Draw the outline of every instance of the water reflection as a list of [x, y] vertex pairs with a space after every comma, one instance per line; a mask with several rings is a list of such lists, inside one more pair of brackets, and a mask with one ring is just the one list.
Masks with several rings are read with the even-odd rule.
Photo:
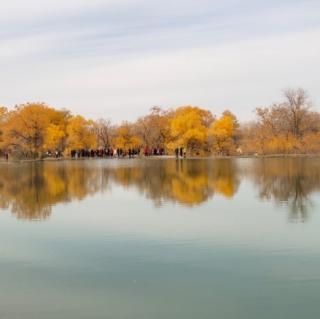
[[237, 190], [240, 181], [237, 175], [237, 170], [233, 161], [224, 161], [212, 163], [211, 161], [152, 160], [148, 161], [119, 161], [115, 166], [115, 162], [105, 161], [80, 161], [32, 163], [20, 165], [0, 165], [0, 208], [9, 208], [17, 218], [38, 219], [47, 219], [51, 213], [51, 207], [57, 203], [75, 200], [80, 200], [99, 191], [106, 191], [115, 183], [125, 187], [135, 187], [148, 198], [154, 201], [155, 205], [160, 206], [167, 201], [177, 202], [187, 206], [192, 206], [204, 202], [217, 193], [227, 197], [232, 197]]
[[150, 161], [145, 161], [142, 165], [117, 168], [110, 171], [109, 177], [115, 182], [123, 186], [133, 186], [138, 188], [140, 192], [146, 195], [146, 197], [152, 199], [157, 206], [161, 206], [163, 202], [170, 201], [179, 203], [188, 206], [193, 206], [204, 202], [210, 198], [216, 193], [222, 194], [227, 197], [232, 197], [238, 188], [239, 180], [236, 175], [237, 171], [235, 167], [235, 163], [231, 161], [211, 162], [213, 161], [186, 161], [180, 160], [160, 161], [152, 160]]
[[[43, 220], [50, 216], [52, 206], [59, 203], [64, 203], [76, 200], [81, 200], [90, 195], [111, 189], [114, 184], [127, 188], [135, 188], [144, 196], [159, 206], [168, 201], [191, 207], [205, 202], [217, 194], [231, 198], [236, 194], [242, 178], [248, 178], [255, 183], [260, 200], [272, 200], [279, 204], [283, 203], [288, 206], [291, 218], [301, 220], [306, 220], [308, 212], [308, 207], [311, 207], [310, 194], [320, 189], [320, 166], [317, 159], [292, 159], [265, 159], [243, 160], [230, 159], [224, 160], [99, 160], [31, 163], [6, 165], [0, 165], [0, 208], [8, 209], [19, 219]], [[250, 195], [249, 200], [254, 200], [254, 194]]]
[[31, 163], [20, 165], [4, 165], [0, 167], [0, 208], [9, 208], [14, 215], [20, 219], [45, 219], [49, 217], [51, 213], [51, 207], [60, 202], [68, 202], [76, 199], [80, 200], [88, 195], [93, 194], [101, 189], [100, 180], [100, 171], [95, 167], [75, 165], [66, 165], [58, 163]]
[[273, 200], [280, 205], [287, 205], [289, 210], [291, 219], [305, 221], [308, 216], [308, 211], [313, 205], [310, 196], [312, 193], [320, 190], [320, 161], [316, 158], [266, 158], [264, 159], [254, 160], [247, 174], [251, 176], [259, 190], [259, 198], [266, 200]]

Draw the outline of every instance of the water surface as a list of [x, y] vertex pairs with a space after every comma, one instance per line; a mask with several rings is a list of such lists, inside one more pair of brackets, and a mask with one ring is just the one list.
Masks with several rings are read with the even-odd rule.
[[61, 318], [128, 318], [132, 319], [201, 318], [250, 319], [279, 318], [317, 318], [319, 314], [320, 266], [320, 158], [302, 158], [270, 159], [178, 160], [89, 160], [11, 164], [0, 164], [0, 318], [26, 319]]

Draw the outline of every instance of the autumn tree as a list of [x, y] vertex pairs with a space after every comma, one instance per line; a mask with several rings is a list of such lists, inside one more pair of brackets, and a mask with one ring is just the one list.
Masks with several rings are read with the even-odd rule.
[[264, 154], [269, 153], [298, 153], [309, 152], [308, 147], [308, 141], [312, 142], [312, 147], [313, 153], [318, 147], [316, 141], [319, 136], [320, 124], [320, 117], [318, 113], [311, 111], [311, 102], [305, 90], [300, 88], [296, 89], [289, 89], [284, 91], [285, 101], [266, 108], [257, 108], [256, 112], [258, 119], [256, 127], [255, 137], [259, 137], [257, 148]]
[[2, 133], [1, 127], [3, 126], [3, 125], [5, 121], [5, 116], [6, 116], [8, 112], [7, 108], [3, 107], [5, 106], [0, 106], [0, 137]]
[[285, 102], [274, 104], [267, 108], [257, 108], [256, 111], [260, 123], [273, 135], [286, 135], [291, 134], [297, 138], [301, 137], [304, 133], [312, 128], [309, 124], [311, 103], [305, 90], [300, 88], [296, 89], [288, 89], [284, 91]]
[[140, 118], [139, 118], [137, 122], [135, 123], [136, 127], [137, 134], [139, 137], [144, 147], [152, 147], [152, 135], [153, 127], [149, 124], [151, 124], [151, 120], [149, 116], [145, 116]]
[[235, 151], [236, 145], [236, 131], [239, 125], [235, 116], [229, 111], [225, 111], [220, 118], [213, 122], [208, 132], [214, 152], [223, 155], [228, 155]]
[[5, 115], [6, 115], [8, 111], [6, 107], [0, 106], [0, 122], [2, 125], [5, 119]]
[[103, 119], [99, 119], [98, 121], [94, 123], [94, 130], [96, 135], [97, 143], [98, 146], [106, 149], [112, 146], [113, 142], [114, 142], [116, 130], [112, 123], [110, 119], [107, 120]]
[[290, 131], [296, 137], [301, 137], [304, 132], [308, 129], [308, 123], [305, 121], [308, 117], [309, 111], [311, 107], [311, 103], [309, 99], [308, 94], [304, 89], [300, 88], [296, 89], [288, 89], [284, 91], [284, 95], [286, 100], [283, 104], [284, 109], [287, 111], [288, 118], [287, 119]]
[[125, 150], [136, 148], [139, 148], [141, 144], [141, 140], [138, 136], [134, 134], [133, 125], [127, 122], [122, 123], [116, 130], [115, 146], [118, 148]]
[[8, 112], [6, 108], [0, 106], [0, 150], [1, 152], [1, 148], [4, 141], [3, 138], [3, 128], [5, 121], [7, 113]]
[[246, 123], [241, 124], [240, 128], [239, 139], [240, 148], [243, 154], [253, 155], [254, 154], [265, 154], [266, 146], [266, 137], [263, 131], [260, 128], [260, 124], [255, 121], [251, 121]]
[[40, 157], [49, 150], [63, 152], [71, 150], [117, 147], [126, 150], [134, 148], [164, 148], [171, 152], [176, 148], [183, 148], [188, 154], [207, 154], [211, 151], [218, 154], [228, 155], [240, 152], [254, 154], [318, 153], [320, 149], [320, 113], [313, 111], [309, 96], [305, 90], [299, 88], [284, 90], [284, 100], [268, 107], [260, 107], [256, 109], [256, 120], [250, 123], [245, 123], [240, 126], [235, 115], [228, 111], [224, 112], [221, 117], [215, 120], [210, 111], [198, 107], [190, 106], [179, 107], [175, 110], [164, 110], [159, 107], [153, 107], [148, 114], [131, 123], [125, 122], [118, 126], [112, 125], [111, 121], [102, 119], [95, 122], [78, 115], [72, 116], [68, 110], [57, 110], [43, 103], [29, 103], [20, 105], [11, 110], [0, 106], [0, 149], [26, 157]]
[[74, 149], [88, 149], [96, 147], [96, 136], [94, 130], [94, 124], [92, 120], [87, 120], [83, 117], [78, 115], [79, 116], [74, 116], [70, 118], [68, 122], [66, 132], [67, 130], [67, 141], [69, 150]]
[[170, 122], [170, 126], [172, 141], [168, 143], [168, 147], [172, 149], [181, 147], [185, 148], [190, 153], [196, 153], [207, 148], [208, 133], [208, 129], [213, 120], [213, 117], [210, 111], [196, 107], [188, 106], [177, 108], [177, 110], [174, 113]]
[[48, 115], [50, 118], [50, 123], [46, 129], [45, 142], [45, 148], [48, 150], [57, 150], [63, 152], [67, 145], [67, 128], [68, 122], [71, 117], [69, 111], [65, 110], [59, 111], [53, 110], [49, 110]]
[[152, 107], [149, 114], [143, 117], [139, 118], [136, 124], [136, 128], [137, 134], [141, 140], [144, 147], [155, 148], [165, 148], [165, 145], [169, 138], [170, 134], [170, 116], [172, 112], [163, 110], [159, 107]]
[[8, 113], [6, 120], [3, 126], [3, 134], [4, 144], [13, 151], [23, 152], [27, 156], [38, 157], [45, 149], [46, 140], [48, 139], [48, 129], [53, 125], [57, 125], [56, 119], [60, 116], [60, 111], [55, 110], [42, 103], [29, 103], [17, 106], [16, 106], [14, 110]]

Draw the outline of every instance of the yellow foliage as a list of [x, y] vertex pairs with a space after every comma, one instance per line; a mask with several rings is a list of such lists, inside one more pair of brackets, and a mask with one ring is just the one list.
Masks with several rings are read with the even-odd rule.
[[141, 142], [140, 138], [132, 133], [132, 130], [129, 124], [130, 123], [125, 123], [119, 127], [117, 131], [117, 137], [115, 141], [115, 146], [118, 148], [125, 150], [136, 148], [140, 147], [141, 143]]
[[15, 147], [17, 146], [35, 156], [39, 155], [39, 152], [43, 151], [45, 132], [50, 123], [50, 118], [48, 115], [49, 107], [43, 104], [35, 103], [17, 106], [15, 110], [9, 113], [7, 120], [3, 127], [3, 131], [5, 142], [8, 147]]
[[304, 153], [315, 153], [319, 152], [320, 148], [320, 132], [311, 132], [309, 133], [304, 135], [301, 141], [301, 151]]
[[4, 118], [5, 114], [7, 113], [7, 109], [4, 107], [0, 106], [0, 124]]
[[172, 140], [168, 145], [171, 149], [178, 147], [183, 147], [192, 152], [200, 149], [205, 146], [207, 140], [208, 128], [213, 118], [211, 112], [199, 108], [197, 107], [188, 106], [184, 107], [180, 107], [175, 111], [170, 124]]
[[60, 148], [62, 141], [66, 134], [64, 130], [59, 125], [51, 124], [47, 127], [46, 131], [45, 140], [45, 148], [49, 150], [53, 150], [60, 149]]
[[67, 114], [65, 111], [59, 111], [49, 107], [47, 105], [40, 103], [30, 103], [18, 106], [13, 111], [3, 113], [3, 109], [0, 114], [5, 114], [5, 119], [2, 124], [3, 138], [2, 146], [10, 149], [13, 151], [20, 151], [27, 155], [36, 156], [40, 156], [42, 152], [49, 148], [63, 148], [62, 141], [65, 135], [65, 125]]
[[221, 118], [213, 122], [209, 130], [209, 135], [213, 141], [213, 150], [220, 154], [223, 153], [229, 154], [234, 147], [234, 143], [232, 137], [234, 136], [236, 127], [234, 118], [228, 114], [224, 114]]
[[284, 136], [282, 135], [276, 136], [269, 138], [269, 139], [266, 144], [266, 150], [270, 153], [281, 154], [285, 154], [293, 152], [294, 150], [299, 148], [299, 141], [291, 134], [287, 135], [289, 136]]
[[7, 109], [5, 107], [1, 107], [0, 105], [0, 147], [3, 142], [2, 135], [3, 133], [2, 128], [5, 122], [5, 118], [7, 113]]
[[94, 133], [94, 129], [92, 127], [92, 121], [87, 120], [81, 116], [75, 116], [70, 118], [66, 129], [68, 137], [67, 142], [68, 140], [68, 147], [71, 151], [71, 149], [88, 149], [96, 147], [96, 137]]
[[232, 136], [234, 131], [233, 122], [232, 118], [229, 116], [223, 116], [223, 117], [213, 123], [210, 129], [210, 132], [212, 136], [219, 138], [228, 138]]
[[159, 148], [164, 149], [165, 153], [174, 153], [175, 149], [182, 148], [187, 154], [206, 155], [210, 153], [222, 155], [251, 154], [269, 154], [320, 153], [320, 113], [311, 111], [308, 96], [303, 89], [285, 91], [286, 100], [282, 103], [273, 105], [267, 108], [256, 108], [257, 121], [239, 126], [236, 118], [230, 111], [226, 111], [215, 121], [210, 111], [198, 107], [190, 106], [179, 107], [175, 110], [163, 110], [158, 107], [153, 107], [150, 112], [133, 123], [125, 122], [119, 126], [112, 125], [110, 120], [106, 121], [102, 119], [97, 121], [88, 120], [81, 116], [73, 116], [66, 110], [57, 110], [42, 103], [29, 103], [20, 105], [9, 111], [5, 107], [0, 107], [0, 156], [7, 152], [20, 157], [41, 157], [47, 150], [64, 152], [72, 150], [104, 148], [116, 147], [124, 150], [140, 148]]

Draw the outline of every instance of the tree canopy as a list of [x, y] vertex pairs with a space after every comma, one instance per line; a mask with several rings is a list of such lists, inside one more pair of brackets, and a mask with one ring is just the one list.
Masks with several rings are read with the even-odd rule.
[[79, 115], [74, 115], [69, 111], [64, 109], [60, 110], [42, 103], [27, 103], [16, 106], [12, 109], [0, 106], [0, 154], [5, 152], [15, 156], [35, 158], [42, 156], [49, 151], [58, 151], [67, 155], [73, 150], [86, 149], [109, 148], [126, 150], [131, 149], [162, 149], [168, 154], [173, 154], [177, 148], [182, 149], [188, 155], [204, 155], [271, 154], [316, 153], [320, 152], [320, 114], [313, 110], [311, 101], [305, 89], [288, 89], [283, 92], [283, 101], [267, 107], [260, 107], [255, 109], [256, 119], [249, 123], [239, 123], [236, 116], [227, 110], [219, 116], [204, 108], [193, 106], [183, 106], [173, 109], [166, 110], [156, 106], [151, 108], [149, 113], [133, 122], [125, 122], [115, 126], [110, 119], [91, 120]]

